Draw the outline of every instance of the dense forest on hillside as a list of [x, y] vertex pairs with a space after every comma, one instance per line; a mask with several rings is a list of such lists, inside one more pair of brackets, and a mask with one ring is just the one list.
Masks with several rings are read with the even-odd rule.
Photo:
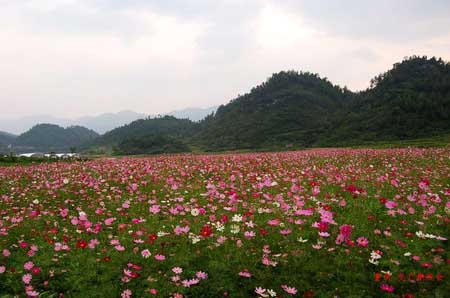
[[389, 142], [431, 137], [450, 133], [450, 64], [441, 59], [414, 56], [395, 64], [392, 69], [375, 77], [367, 90], [356, 92], [334, 85], [325, 78], [311, 72], [284, 71], [274, 74], [265, 82], [242, 95], [219, 107], [216, 112], [198, 123], [187, 120], [168, 117], [143, 119], [111, 131], [95, 141], [95, 145], [113, 146], [120, 152], [119, 143], [136, 146], [133, 150], [139, 151], [138, 139], [150, 135], [170, 136], [170, 141], [161, 137], [160, 142], [171, 142], [175, 139], [193, 149], [201, 151], [250, 150], [276, 150], [301, 148], [319, 146], [345, 146], [379, 142]]
[[[83, 127], [70, 127], [66, 129], [54, 125], [42, 124], [19, 136], [14, 141], [16, 146], [58, 150], [75, 146], [87, 151], [103, 153], [129, 154], [171, 153], [193, 151], [257, 150], [279, 150], [326, 146], [354, 146], [380, 142], [391, 143], [419, 139], [429, 140], [438, 138], [441, 144], [450, 136], [450, 64], [441, 59], [413, 56], [393, 65], [392, 69], [373, 78], [369, 88], [361, 92], [354, 92], [333, 84], [325, 78], [311, 72], [282, 71], [273, 75], [265, 82], [219, 108], [200, 122], [195, 122], [170, 116], [140, 119], [110, 131], [101, 136]], [[13, 136], [2, 136], [10, 141]]]
[[14, 142], [15, 150], [24, 151], [69, 151], [79, 147], [80, 145], [93, 140], [99, 136], [96, 132], [80, 126], [73, 126], [65, 128], [52, 124], [39, 124], [17, 137]]

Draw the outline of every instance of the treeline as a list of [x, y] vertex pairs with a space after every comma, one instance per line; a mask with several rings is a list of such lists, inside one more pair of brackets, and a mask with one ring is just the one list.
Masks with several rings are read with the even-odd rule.
[[168, 148], [156, 150], [166, 152], [242, 150], [274, 150], [322, 146], [346, 146], [377, 142], [389, 142], [430, 137], [450, 133], [450, 64], [440, 59], [414, 56], [394, 65], [390, 70], [375, 77], [368, 89], [361, 92], [354, 92], [333, 84], [326, 79], [310, 72], [284, 71], [274, 74], [265, 82], [226, 104], [219, 107], [217, 111], [198, 123], [168, 116], [135, 121], [130, 124], [111, 131], [95, 141], [94, 146], [114, 146], [115, 153], [132, 154], [154, 153], [156, 148]]

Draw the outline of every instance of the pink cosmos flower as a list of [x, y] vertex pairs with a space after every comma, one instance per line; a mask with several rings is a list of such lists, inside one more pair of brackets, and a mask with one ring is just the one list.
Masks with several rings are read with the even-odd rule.
[[90, 249], [94, 249], [96, 246], [100, 244], [100, 242], [96, 239], [91, 239], [89, 242], [88, 246]]
[[244, 232], [244, 236], [246, 239], [250, 239], [256, 236], [256, 233], [253, 231], [246, 231]]
[[4, 255], [2, 256], [9, 257], [11, 253], [10, 252], [8, 249], [3, 249], [2, 254]]
[[124, 290], [121, 294], [121, 298], [131, 298], [132, 296], [132, 291], [128, 289]]
[[158, 261], [163, 261], [167, 258], [163, 255], [159, 254], [155, 255], [154, 258]]
[[386, 284], [385, 285], [384, 283], [380, 285], [380, 289], [384, 291], [392, 293], [393, 291], [394, 293], [394, 286]]
[[125, 250], [125, 247], [121, 245], [117, 245], [114, 247], [117, 251], [121, 252]]
[[62, 209], [60, 211], [60, 216], [64, 218], [67, 217], [68, 213], [69, 210], [66, 208]]
[[153, 205], [149, 208], [149, 212], [153, 214], [158, 214], [160, 211], [160, 206], [158, 205]]
[[115, 218], [108, 218], [104, 220], [105, 225], [109, 225], [108, 226], [112, 224], [114, 222]]
[[280, 219], [272, 219], [268, 221], [268, 225], [274, 226], [278, 226], [281, 222]]
[[173, 269], [172, 267], [172, 272], [176, 274], [181, 274], [183, 271], [183, 269], [179, 267], [174, 267]]
[[282, 285], [281, 287], [285, 292], [289, 294], [294, 295], [297, 293], [297, 289], [294, 287], [290, 287], [286, 285]]
[[249, 273], [248, 269], [244, 269], [243, 271], [239, 272], [239, 276], [249, 278], [252, 276], [250, 272]]
[[284, 229], [279, 231], [280, 234], [285, 236], [290, 234], [292, 231], [291, 229]]
[[317, 196], [320, 192], [320, 186], [315, 186], [312, 188], [312, 192], [313, 196]]
[[398, 204], [394, 201], [388, 201], [385, 203], [385, 207], [389, 209], [391, 209], [396, 208]]
[[141, 253], [142, 257], [147, 258], [151, 256], [151, 252], [147, 249], [145, 249], [141, 251]]
[[2, 274], [6, 271], [6, 267], [2, 265], [1, 267], [0, 265], [0, 274]]
[[196, 277], [199, 279], [206, 279], [208, 278], [208, 274], [202, 271], [198, 271], [197, 273], [196, 271]]
[[23, 283], [27, 284], [31, 284], [30, 283], [32, 279], [32, 275], [28, 273], [24, 275], [23, 274], [22, 279]]
[[26, 270], [30, 270], [34, 267], [34, 263], [30, 261], [26, 262], [24, 265], [24, 269]]

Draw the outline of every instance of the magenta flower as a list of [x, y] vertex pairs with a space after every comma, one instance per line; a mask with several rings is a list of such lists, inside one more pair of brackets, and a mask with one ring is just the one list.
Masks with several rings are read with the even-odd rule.
[[368, 239], [364, 237], [358, 237], [356, 241], [359, 246], [363, 247], [367, 247], [369, 243]]

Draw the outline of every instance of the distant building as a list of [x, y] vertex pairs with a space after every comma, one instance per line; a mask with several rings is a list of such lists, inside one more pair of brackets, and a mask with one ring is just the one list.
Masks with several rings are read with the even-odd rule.
[[26, 153], [17, 155], [20, 157], [33, 158], [44, 158], [45, 156], [45, 154], [36, 152], [34, 153]]

